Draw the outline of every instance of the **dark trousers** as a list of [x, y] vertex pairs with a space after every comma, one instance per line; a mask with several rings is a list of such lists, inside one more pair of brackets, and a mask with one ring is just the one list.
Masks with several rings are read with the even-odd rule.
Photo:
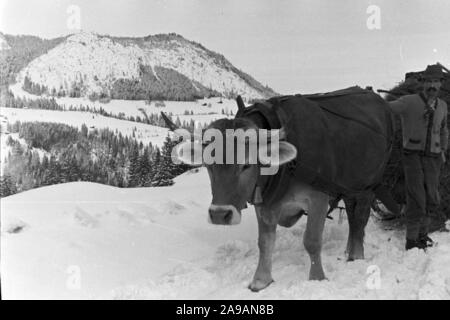
[[406, 213], [406, 239], [416, 240], [420, 234], [428, 234], [431, 219], [439, 215], [438, 209], [440, 202], [440, 198], [438, 189], [439, 183], [440, 168], [442, 164], [442, 157], [434, 157], [424, 156], [418, 153], [404, 153], [403, 160], [406, 184], [406, 198], [407, 202]]

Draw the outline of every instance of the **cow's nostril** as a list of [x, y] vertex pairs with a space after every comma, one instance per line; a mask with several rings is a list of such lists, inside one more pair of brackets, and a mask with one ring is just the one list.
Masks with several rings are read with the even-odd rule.
[[224, 221], [227, 223], [230, 223], [232, 219], [233, 215], [233, 214], [232, 210], [226, 210], [224, 217]]
[[215, 224], [230, 224], [233, 219], [233, 210], [220, 208], [219, 209], [215, 208], [211, 208], [208, 210], [210, 221]]

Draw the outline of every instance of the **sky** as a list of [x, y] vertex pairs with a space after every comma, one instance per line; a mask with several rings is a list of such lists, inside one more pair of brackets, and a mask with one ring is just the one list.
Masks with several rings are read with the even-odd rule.
[[116, 36], [144, 36], [153, 34], [175, 32], [189, 39], [200, 43], [209, 49], [222, 54], [236, 67], [248, 73], [263, 84], [282, 94], [324, 92], [355, 85], [388, 89], [403, 79], [405, 71], [424, 70], [427, 65], [438, 61], [450, 67], [450, 1], [444, 0], [213, 0], [0, 0], [0, 32], [11, 34], [28, 34], [48, 38], [74, 33], [74, 29], [69, 27], [74, 16], [71, 5], [79, 9], [81, 30]]

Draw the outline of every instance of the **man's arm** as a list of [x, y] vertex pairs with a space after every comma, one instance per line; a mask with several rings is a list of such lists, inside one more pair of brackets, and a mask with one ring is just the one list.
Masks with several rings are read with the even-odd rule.
[[394, 101], [388, 102], [390, 106], [394, 113], [398, 114], [402, 114], [406, 109], [408, 105], [406, 96], [403, 96], [398, 99]]
[[447, 123], [448, 116], [447, 105], [445, 105], [445, 115], [442, 122], [440, 133], [440, 141], [441, 147], [444, 153], [446, 153], [448, 149], [448, 141], [449, 137], [448, 122]]

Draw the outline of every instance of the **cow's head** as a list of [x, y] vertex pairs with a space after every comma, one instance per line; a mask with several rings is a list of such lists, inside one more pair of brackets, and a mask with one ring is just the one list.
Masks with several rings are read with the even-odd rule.
[[[239, 161], [237, 154], [234, 154], [234, 162], [230, 163], [225, 159], [227, 152], [230, 151], [226, 143], [223, 144], [223, 159], [222, 163], [205, 163], [205, 161], [200, 159], [194, 159], [191, 154], [187, 155], [181, 151], [189, 147], [189, 151], [207, 151], [208, 146], [207, 142], [202, 144], [190, 141], [186, 141], [177, 146], [176, 156], [181, 162], [193, 165], [203, 164], [207, 169], [210, 178], [212, 193], [212, 202], [208, 211], [208, 219], [212, 224], [233, 225], [240, 223], [241, 219], [241, 210], [246, 207], [246, 203], [251, 199], [256, 186], [257, 181], [264, 167], [276, 167], [296, 158], [297, 152], [296, 147], [285, 141], [281, 141], [284, 130], [277, 130], [276, 143], [269, 140], [269, 143], [259, 144], [251, 146], [247, 140], [246, 143], [244, 161]], [[258, 132], [259, 129], [256, 124], [246, 118], [237, 118], [235, 119], [224, 119], [216, 120], [208, 126], [206, 133], [210, 129], [216, 130], [226, 136], [226, 129], [236, 130], [241, 129], [245, 132]], [[262, 148], [270, 148], [274, 146], [278, 146], [278, 156], [275, 158], [264, 158], [258, 156], [261, 154], [268, 154], [267, 150]], [[256, 154], [251, 150], [257, 150]], [[238, 148], [235, 143], [234, 147]]]

